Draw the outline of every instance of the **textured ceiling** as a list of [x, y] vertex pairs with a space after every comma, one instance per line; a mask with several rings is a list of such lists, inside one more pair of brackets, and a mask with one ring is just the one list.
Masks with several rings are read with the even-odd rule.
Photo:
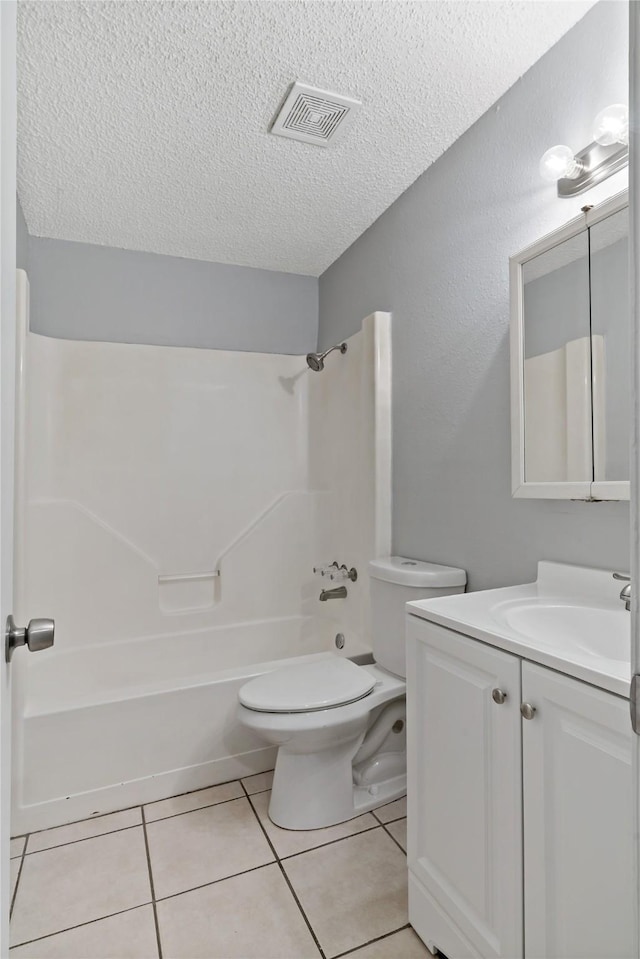
[[[325, 270], [413, 181], [593, 5], [593, 0], [517, 2], [357, 2], [324, 0], [172, 2], [22, 0], [19, 5], [19, 193], [31, 234], [314, 275]], [[269, 135], [268, 126], [290, 83], [296, 79], [362, 99], [364, 105], [344, 137], [326, 149]]]

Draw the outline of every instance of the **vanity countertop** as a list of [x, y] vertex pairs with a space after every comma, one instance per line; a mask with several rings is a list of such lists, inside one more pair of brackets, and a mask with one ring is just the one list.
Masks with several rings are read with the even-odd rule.
[[409, 614], [449, 628], [619, 695], [628, 698], [631, 673], [630, 660], [631, 643], [630, 616], [619, 597], [621, 583], [613, 579], [612, 571], [539, 561], [537, 581], [528, 584], [448, 596], [436, 599], [408, 602], [406, 608]]

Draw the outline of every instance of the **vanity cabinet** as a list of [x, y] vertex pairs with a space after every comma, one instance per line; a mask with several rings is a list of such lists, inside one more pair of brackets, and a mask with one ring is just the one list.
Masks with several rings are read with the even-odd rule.
[[522, 700], [536, 706], [532, 721], [522, 721], [523, 744], [525, 953], [526, 957], [574, 957], [578, 959], [635, 956], [633, 926], [635, 884], [633, 859], [634, 843], [630, 828], [632, 821], [632, 733], [627, 700], [532, 663], [522, 661]]
[[[547, 959], [620, 959], [633, 956], [633, 837], [630, 833], [632, 784], [631, 763], [632, 738], [627, 700], [443, 627], [409, 615], [407, 638], [408, 827], [409, 915], [412, 925], [432, 951], [439, 950], [450, 959], [465, 957]], [[530, 720], [521, 715], [522, 703], [535, 708]]]
[[[520, 671], [518, 658], [409, 616], [409, 641], [407, 651], [408, 836], [410, 921], [426, 944], [454, 959], [459, 956], [522, 957], [522, 821], [520, 706]], [[502, 690], [507, 697], [500, 707], [492, 699], [493, 689]]]

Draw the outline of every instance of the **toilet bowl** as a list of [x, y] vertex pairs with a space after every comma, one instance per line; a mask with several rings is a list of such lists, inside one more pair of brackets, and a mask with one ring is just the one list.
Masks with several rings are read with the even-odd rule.
[[406, 747], [404, 605], [407, 601], [463, 592], [467, 577], [463, 570], [396, 557], [370, 562], [372, 618], [372, 642], [375, 664], [360, 666], [336, 654], [323, 660], [277, 669], [249, 681], [239, 692], [238, 720], [266, 742], [278, 747], [269, 811], [270, 820], [283, 828], [305, 830], [326, 827], [345, 821], [406, 794]]
[[[405, 682], [373, 665], [359, 666], [337, 656], [325, 661], [284, 668], [252, 681], [240, 690], [239, 720], [268, 743], [279, 747], [268, 814], [274, 823], [288, 829], [313, 829], [340, 823], [403, 795], [406, 790], [406, 744], [404, 734]], [[398, 758], [395, 770], [389, 775], [392, 763], [385, 764], [383, 781], [379, 782], [373, 774], [361, 785], [354, 783], [354, 765], [374, 716], [384, 721], [384, 712], [391, 704], [397, 707], [388, 719], [386, 738], [399, 738], [398, 747], [392, 750]], [[288, 711], [275, 711], [277, 700], [273, 694], [279, 681], [289, 687]], [[305, 685], [312, 686], [315, 672], [318, 697], [305, 696]], [[341, 694], [331, 697], [331, 682], [341, 684]], [[331, 704], [320, 708], [314, 704], [320, 698], [331, 699]], [[400, 720], [403, 727], [393, 734], [392, 727]], [[365, 694], [357, 692], [364, 686], [368, 687]], [[362, 761], [370, 764], [370, 756]]]

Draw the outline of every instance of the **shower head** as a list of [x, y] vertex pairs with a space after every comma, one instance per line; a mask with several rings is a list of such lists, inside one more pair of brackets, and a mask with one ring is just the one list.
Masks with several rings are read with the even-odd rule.
[[334, 346], [322, 353], [311, 353], [307, 354], [306, 359], [307, 364], [310, 369], [315, 372], [323, 371], [324, 367], [324, 361], [327, 355], [335, 350], [339, 350], [343, 355], [347, 350], [347, 342], [342, 342], [344, 343]]

